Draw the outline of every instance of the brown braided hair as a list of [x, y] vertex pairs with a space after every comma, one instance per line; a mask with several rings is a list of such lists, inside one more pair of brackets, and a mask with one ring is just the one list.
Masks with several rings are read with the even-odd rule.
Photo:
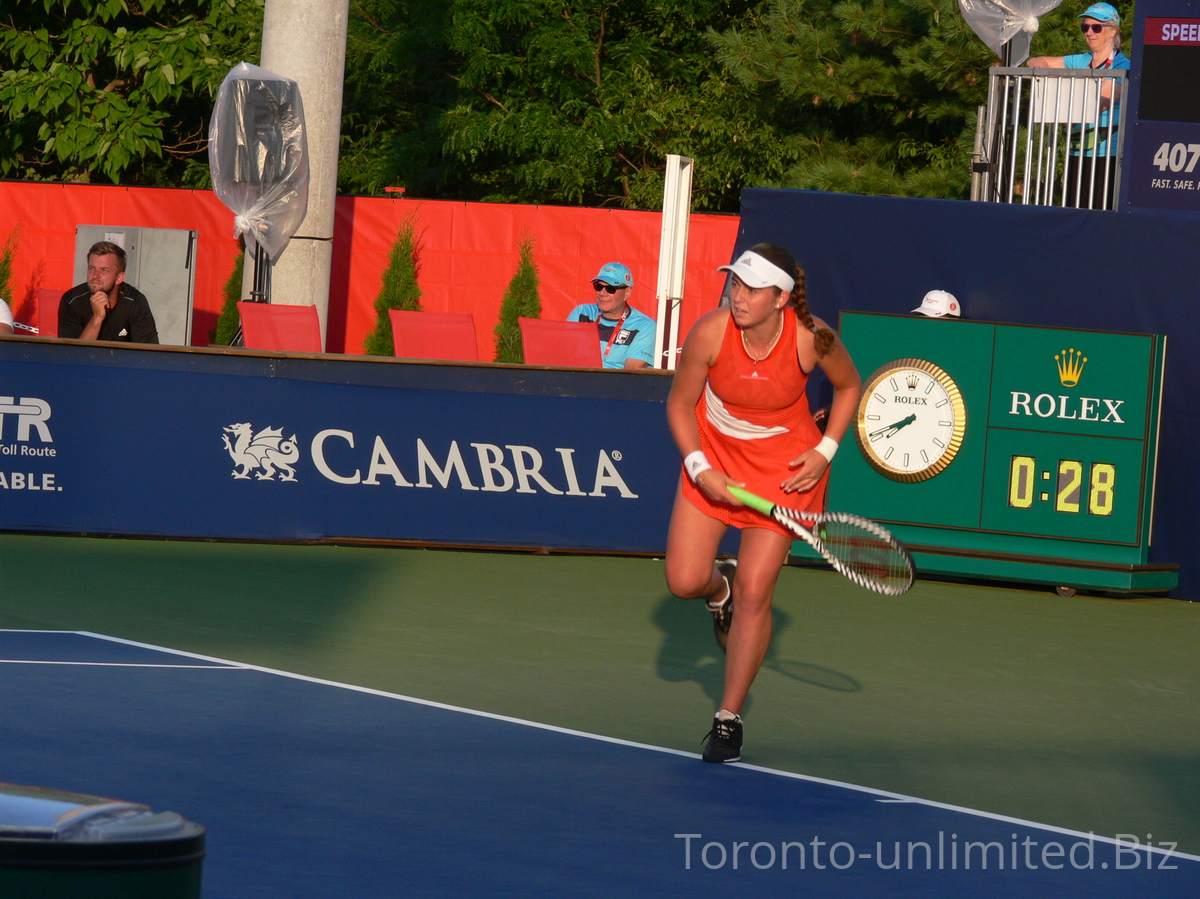
[[799, 321], [806, 329], [814, 334], [814, 343], [818, 358], [826, 356], [834, 347], [837, 339], [835, 333], [828, 328], [817, 328], [807, 303], [806, 290], [806, 275], [803, 269], [799, 267], [791, 253], [778, 245], [767, 243], [759, 243], [749, 250], [763, 257], [790, 275], [794, 276], [795, 284], [789, 296], [789, 303]]

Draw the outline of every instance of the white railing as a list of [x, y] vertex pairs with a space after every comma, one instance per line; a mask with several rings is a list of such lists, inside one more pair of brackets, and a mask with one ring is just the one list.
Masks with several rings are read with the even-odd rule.
[[1127, 83], [1125, 70], [1055, 69], [1015, 67], [994, 67], [989, 70], [988, 105], [979, 109], [972, 173], [972, 200], [1112, 210], [1119, 195], [1125, 105], [1119, 102]]

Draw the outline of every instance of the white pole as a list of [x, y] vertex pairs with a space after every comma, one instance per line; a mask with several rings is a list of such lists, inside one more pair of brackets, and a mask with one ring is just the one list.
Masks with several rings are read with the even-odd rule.
[[655, 356], [657, 367], [672, 370], [676, 368], [679, 346], [679, 315], [685, 280], [692, 179], [694, 159], [670, 154], [667, 158], [657, 288], [658, 301]]
[[[271, 302], [318, 307], [323, 346], [327, 324], [347, 29], [349, 0], [265, 0], [261, 67], [298, 83], [304, 109], [310, 172], [307, 216], [285, 249], [273, 260]], [[252, 272], [254, 258], [247, 256], [246, 271]]]

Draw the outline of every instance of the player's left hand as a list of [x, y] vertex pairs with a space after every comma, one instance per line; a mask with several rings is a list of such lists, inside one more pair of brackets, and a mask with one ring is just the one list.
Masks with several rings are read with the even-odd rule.
[[814, 487], [830, 464], [822, 454], [813, 449], [807, 451], [789, 463], [789, 467], [795, 470], [781, 485], [782, 489], [787, 493], [800, 492], [806, 492]]

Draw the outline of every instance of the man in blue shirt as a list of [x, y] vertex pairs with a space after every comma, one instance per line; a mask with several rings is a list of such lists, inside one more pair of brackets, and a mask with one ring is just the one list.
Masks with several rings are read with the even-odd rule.
[[628, 267], [618, 262], [604, 264], [592, 282], [597, 302], [576, 306], [568, 316], [568, 321], [597, 322], [603, 367], [617, 369], [637, 369], [652, 366], [655, 343], [655, 321], [628, 304], [628, 296], [633, 286], [633, 277]]

